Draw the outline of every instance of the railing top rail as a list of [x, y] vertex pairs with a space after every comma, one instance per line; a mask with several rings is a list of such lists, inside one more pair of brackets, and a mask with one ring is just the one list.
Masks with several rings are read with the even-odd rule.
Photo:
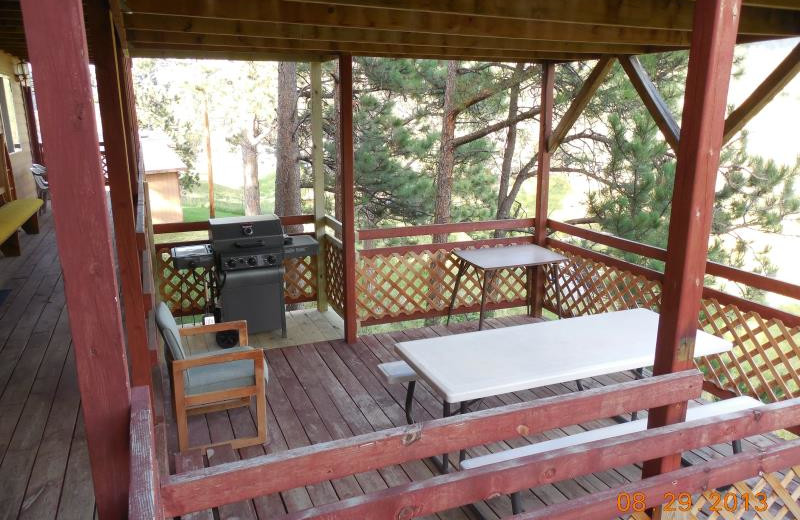
[[448, 233], [496, 230], [503, 230], [534, 227], [534, 218], [520, 219], [496, 220], [478, 222], [468, 222], [414, 226], [387, 228], [364, 229], [358, 230], [358, 237], [360, 241], [380, 239], [431, 235]]
[[[195, 231], [204, 231], [209, 229], [209, 224], [206, 219], [205, 221], [187, 222], [173, 222], [157, 224], [153, 225], [154, 234], [160, 234]], [[314, 222], [314, 215], [310, 214], [305, 214], [301, 215], [280, 216], [281, 223], [285, 226], [312, 223]]]
[[[529, 434], [646, 408], [692, 399], [700, 395], [703, 379], [697, 369], [683, 372], [623, 383], [581, 392], [475, 412], [468, 415], [434, 420], [404, 427], [400, 427], [225, 464], [168, 477], [162, 487], [162, 503], [167, 517], [221, 505], [220, 501], [231, 503], [312, 483], [332, 479], [476, 445], [517, 437], [523, 431]], [[225, 487], [224, 500], [211, 490]]]
[[[617, 249], [649, 258], [663, 261], [667, 258], [665, 249], [652, 246], [557, 221], [548, 218], [547, 224], [550, 229], [588, 240]], [[706, 274], [739, 283], [761, 290], [785, 296], [796, 299], [800, 299], [800, 285], [797, 285], [708, 260], [706, 267]]]

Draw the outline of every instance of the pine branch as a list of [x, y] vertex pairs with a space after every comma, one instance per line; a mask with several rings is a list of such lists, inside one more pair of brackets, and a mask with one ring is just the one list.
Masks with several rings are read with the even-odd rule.
[[456, 148], [486, 136], [499, 130], [506, 128], [511, 125], [527, 119], [531, 119], [540, 113], [540, 107], [534, 107], [533, 109], [521, 113], [514, 117], [488, 126], [484, 128], [468, 134], [458, 137], [453, 140], [453, 147]]

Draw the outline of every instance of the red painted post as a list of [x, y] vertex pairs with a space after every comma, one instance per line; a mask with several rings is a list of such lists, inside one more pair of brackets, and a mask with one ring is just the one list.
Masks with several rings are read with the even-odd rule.
[[151, 386], [151, 365], [147, 337], [145, 308], [139, 252], [136, 235], [135, 208], [130, 184], [128, 154], [123, 113], [125, 109], [118, 80], [116, 52], [116, 36], [107, 4], [102, 0], [87, 0], [86, 5], [87, 35], [94, 51], [95, 73], [102, 125], [104, 132], [104, 141], [116, 244], [122, 295], [125, 309], [125, 329], [132, 367], [132, 382], [134, 386]]
[[[549, 190], [550, 160], [551, 154], [548, 150], [548, 141], [552, 132], [552, 122], [554, 102], [554, 86], [555, 64], [551, 62], [545, 62], [542, 66], [541, 101], [537, 166], [537, 184], [535, 214], [535, 227], [534, 236], [536, 244], [545, 247], [547, 235], [547, 219]], [[543, 267], [537, 267], [534, 272], [534, 276], [532, 288], [534, 292], [530, 315], [541, 316], [544, 298], [545, 275]]]
[[344, 260], [344, 286], [345, 340], [349, 343], [355, 343], [358, 334], [356, 288], [356, 266], [357, 258], [355, 244], [355, 215], [354, 200], [355, 190], [354, 179], [353, 118], [352, 55], [340, 55], [339, 60], [340, 86], [340, 113], [341, 141], [339, 150], [342, 180], [342, 237]]
[[[674, 188], [654, 371], [654, 376], [693, 367], [694, 345], [702, 294], [717, 174], [725, 120], [726, 101], [742, 0], [696, 0], [692, 39]], [[648, 427], [653, 428], [685, 420], [686, 402], [650, 410]], [[680, 453], [657, 460], [649, 461], [644, 465], [643, 478], [680, 468]]]
[[130, 462], [128, 442], [130, 403], [130, 387], [108, 219], [104, 181], [101, 170], [82, 4], [81, 0], [22, 0], [21, 4], [28, 49], [36, 84], [42, 135], [48, 145], [47, 158], [57, 243], [63, 275], [91, 466], [95, 497], [100, 519], [126, 518]]
[[118, 47], [116, 49], [117, 70], [119, 85], [124, 108], [123, 112], [124, 128], [128, 151], [129, 173], [131, 189], [134, 201], [138, 204], [138, 194], [139, 176], [144, 174], [140, 164], [140, 145], [138, 131], [138, 122], [136, 116], [135, 101], [132, 84], [131, 58], [123, 54], [123, 50]]

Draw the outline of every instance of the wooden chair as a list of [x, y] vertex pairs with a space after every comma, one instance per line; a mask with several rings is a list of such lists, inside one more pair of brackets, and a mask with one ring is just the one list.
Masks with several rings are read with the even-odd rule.
[[[251, 398], [255, 397], [257, 416], [257, 436], [192, 447], [205, 449], [222, 444], [230, 444], [234, 449], [267, 442], [266, 405], [265, 389], [268, 376], [267, 364], [261, 351], [248, 346], [247, 324], [244, 320], [209, 325], [179, 328], [167, 306], [162, 301], [156, 310], [156, 321], [165, 344], [165, 355], [169, 369], [178, 431], [179, 448], [182, 452], [190, 448], [188, 436], [188, 416], [250, 405]], [[187, 356], [181, 337], [219, 332], [226, 330], [239, 330], [239, 347]]]

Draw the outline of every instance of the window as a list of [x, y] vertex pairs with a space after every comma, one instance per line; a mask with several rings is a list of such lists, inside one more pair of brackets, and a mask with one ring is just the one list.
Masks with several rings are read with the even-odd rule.
[[11, 81], [7, 77], [0, 75], [0, 120], [2, 133], [4, 134], [9, 154], [21, 149], [17, 120], [14, 109], [14, 100], [11, 87]]

